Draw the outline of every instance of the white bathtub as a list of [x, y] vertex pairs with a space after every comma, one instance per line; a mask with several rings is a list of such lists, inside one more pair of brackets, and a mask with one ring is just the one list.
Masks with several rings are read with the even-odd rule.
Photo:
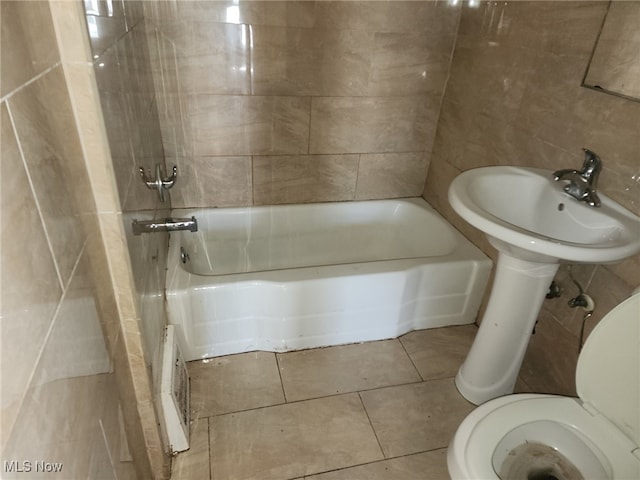
[[[475, 319], [491, 268], [491, 261], [444, 220], [422, 199], [393, 200], [215, 209], [179, 209], [172, 212], [175, 217], [197, 217], [199, 232], [171, 232], [167, 276], [167, 294], [169, 321], [176, 326], [183, 353], [188, 360], [256, 350], [284, 351], [396, 337], [411, 330], [472, 323]], [[181, 249], [190, 257], [186, 263], [181, 262]]]

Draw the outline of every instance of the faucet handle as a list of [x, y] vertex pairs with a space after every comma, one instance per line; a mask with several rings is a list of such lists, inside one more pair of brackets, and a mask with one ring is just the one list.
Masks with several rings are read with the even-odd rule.
[[587, 173], [591, 174], [599, 172], [602, 168], [602, 162], [599, 156], [594, 152], [586, 148], [582, 148], [585, 154], [585, 158], [582, 169], [582, 173]]

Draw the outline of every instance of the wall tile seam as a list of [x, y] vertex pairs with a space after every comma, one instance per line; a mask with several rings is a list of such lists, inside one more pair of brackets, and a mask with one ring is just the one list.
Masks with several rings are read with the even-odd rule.
[[362, 154], [358, 154], [358, 157], [356, 167], [356, 177], [354, 183], [353, 193], [351, 201], [355, 201], [357, 197], [360, 185], [361, 164], [362, 158]]
[[16, 127], [11, 107], [8, 100], [5, 103], [9, 117], [13, 134], [15, 138], [23, 167], [28, 181], [32, 197], [34, 201], [38, 215], [47, 243], [49, 251], [49, 254], [54, 264], [59, 283], [59, 287], [64, 291], [65, 287], [65, 283], [63, 277], [59, 264], [59, 260], [56, 255], [53, 246], [42, 209], [40, 200], [33, 182], [31, 173], [27, 163], [25, 154], [23, 150], [22, 143]]
[[[390, 155], [417, 155], [431, 152], [425, 148], [418, 150], [378, 151], [352, 151], [319, 153], [318, 152], [304, 153], [253, 153], [244, 155], [230, 154], [195, 155], [192, 157], [207, 158], [215, 159], [220, 158], [238, 157], [240, 159], [248, 157], [273, 158], [292, 157], [299, 157], [303, 158], [310, 157], [348, 156]], [[175, 157], [167, 157], [171, 158]]]
[[[592, 282], [595, 277], [597, 268], [601, 268], [607, 271], [609, 274], [621, 279], [622, 282], [629, 286], [631, 290], [640, 287], [640, 279], [638, 279], [638, 282], [634, 284], [629, 282], [626, 277], [624, 277], [616, 273], [611, 267], [617, 265], [617, 264], [612, 265], [602, 264], [601, 265], [597, 265], [592, 276], [588, 282], [587, 289], [590, 287]], [[623, 261], [628, 263], [631, 259], [636, 258], [640, 259], [640, 254], [636, 254], [636, 255], [628, 258]]]
[[[114, 38], [112, 43], [109, 46], [97, 53], [95, 53], [89, 49], [91, 53], [92, 57], [91, 63], [92, 65], [100, 60], [105, 54], [109, 53], [113, 50], [115, 50], [119, 43], [123, 40], [140, 24], [145, 22], [139, 21], [130, 28], [131, 29], [125, 27], [125, 31], [115, 38]], [[117, 51], [114, 51], [116, 58], [118, 58]], [[104, 18], [112, 18], [108, 17], [98, 16]]]
[[561, 318], [556, 315], [555, 312], [548, 308], [543, 303], [543, 307], [540, 312], [536, 321], [537, 323], [543, 315], [542, 311], [548, 315], [555, 324], [569, 335], [577, 340], [579, 336], [574, 332], [570, 330], [567, 324], [571, 324], [574, 322], [582, 322], [582, 316], [575, 314], [580, 312], [571, 311], [571, 317], [567, 319], [566, 325], [561, 319]]
[[313, 128], [312, 130], [313, 112], [313, 106], [312, 97], [309, 97], [308, 106], [308, 121], [307, 128], [308, 132], [306, 145], [307, 149], [307, 155], [311, 154], [311, 144], [312, 136]]
[[429, 160], [425, 174], [425, 181], [422, 196], [424, 198], [427, 186], [427, 180], [432, 163], [431, 160], [434, 156], [434, 152], [438, 130], [440, 127], [440, 119], [447, 92], [448, 85], [451, 78], [451, 72], [458, 43], [460, 25], [462, 20], [463, 10], [462, 5], [458, 11], [456, 26], [454, 30], [454, 35], [449, 56], [447, 74], [442, 86], [436, 117], [435, 127], [432, 132], [431, 147], [428, 152]]
[[[78, 256], [75, 260], [73, 267], [71, 271], [67, 285], [62, 289], [62, 293], [59, 299], [55, 309], [51, 317], [47, 331], [42, 341], [39, 351], [27, 380], [25, 389], [20, 396], [13, 424], [9, 426], [9, 432], [7, 436], [7, 445], [13, 434], [19, 414], [26, 400], [28, 393], [32, 387], [36, 387], [38, 385], [32, 385], [35, 379], [36, 373], [40, 364], [53, 330], [59, 317], [59, 313], [66, 298], [69, 290], [69, 287], [75, 276], [77, 268], [83, 256], [87, 241], [85, 240]], [[3, 428], [8, 427], [4, 424]]]
[[[294, 93], [239, 93], [221, 92], [199, 91], [170, 91], [162, 94], [165, 96], [186, 97], [206, 96], [211, 97], [245, 97], [250, 98], [254, 97], [259, 98], [297, 98], [295, 99], [307, 98], [312, 100], [317, 99], [399, 99], [428, 98], [434, 96], [434, 92], [430, 91], [392, 95], [388, 94], [376, 94], [368, 93], [359, 95], [353, 94], [344, 94], [340, 95], [336, 94], [325, 94], [303, 93], [298, 94]], [[155, 73], [164, 73], [159, 68]]]
[[109, 442], [108, 435], [105, 429], [102, 418], [98, 418], [98, 424], [100, 429], [100, 433], [106, 450], [109, 461], [110, 466], [114, 476], [117, 480], [117, 470], [114, 461], [114, 455], [111, 450], [111, 446]]
[[[235, 27], [249, 27], [253, 26], [262, 28], [266, 28], [288, 30], [298, 30], [328, 32], [353, 32], [373, 34], [409, 34], [436, 35], [450, 34], [446, 32], [441, 32], [437, 34], [430, 31], [426, 31], [418, 27], [405, 29], [399, 28], [370, 27], [372, 28], [347, 26], [287, 25], [249, 21], [231, 22], [214, 19], [209, 20], [187, 15], [172, 17], [168, 20], [164, 19], [154, 15], [149, 16], [145, 15], [144, 19], [152, 23], [154, 27], [160, 29], [164, 26], [179, 23], [186, 23], [195, 22], [213, 25], [219, 25]], [[383, 0], [373, 0], [382, 4]], [[109, 18], [102, 15], [97, 15], [97, 17]], [[410, 0], [408, 1], [419, 3], [415, 0]], [[304, 3], [309, 0], [303, 0]]]
[[47, 68], [41, 72], [30, 78], [30, 79], [6, 94], [2, 97], [0, 97], [0, 102], [4, 102], [9, 100], [13, 96], [37, 81], [49, 73], [62, 64], [62, 60], [58, 60], [56, 63]]

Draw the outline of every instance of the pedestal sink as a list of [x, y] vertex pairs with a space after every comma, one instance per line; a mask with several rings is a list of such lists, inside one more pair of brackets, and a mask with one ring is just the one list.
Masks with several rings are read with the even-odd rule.
[[600, 193], [602, 205], [596, 209], [565, 194], [561, 183], [554, 181], [551, 171], [536, 168], [493, 166], [464, 171], [452, 183], [449, 190], [449, 200], [454, 210], [469, 223], [485, 233], [489, 241], [499, 252], [492, 292], [477, 335], [466, 359], [456, 377], [456, 385], [462, 395], [475, 405], [497, 397], [512, 393], [532, 330], [546, 294], [561, 262], [576, 263], [615, 263], [640, 252], [640, 218]]

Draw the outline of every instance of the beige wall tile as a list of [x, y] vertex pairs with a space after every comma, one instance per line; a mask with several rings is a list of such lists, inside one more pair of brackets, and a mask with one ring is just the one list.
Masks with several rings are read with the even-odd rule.
[[44, 348], [39, 360], [38, 368], [33, 377], [32, 384], [39, 385], [62, 379], [100, 374], [109, 372], [111, 368], [94, 296], [94, 291], [87, 258], [84, 252], [73, 270], [73, 274], [56, 314]]
[[428, 166], [428, 158], [426, 152], [400, 153], [366, 154], [360, 155], [357, 184], [355, 198], [360, 200], [419, 196], [423, 188]]
[[204, 207], [215, 205], [221, 207], [246, 206], [252, 203], [252, 166], [251, 157], [247, 156], [227, 157], [206, 157], [197, 156], [190, 158], [167, 158], [167, 164], [178, 166], [178, 179], [175, 186], [170, 193], [173, 208]]
[[267, 4], [259, 0], [255, 1], [250, 0], [239, 3], [233, 0], [226, 0], [208, 4], [197, 1], [184, 1], [173, 3], [148, 2], [145, 6], [145, 15], [160, 24], [177, 20], [195, 20], [236, 24], [240, 23], [276, 26], [313, 27], [316, 17], [315, 13], [316, 9], [315, 2], [285, 0], [273, 1]]
[[[635, 270], [635, 282], [629, 283], [614, 273], [606, 266], [602, 265], [598, 265], [595, 269], [588, 287], [585, 287], [587, 293], [592, 296], [597, 303], [593, 316], [587, 320], [584, 339], [586, 340], [588, 336], [598, 322], [616, 306], [630, 296], [633, 290], [640, 285], [639, 272]], [[580, 311], [574, 316], [581, 321], [582, 316]]]
[[260, 95], [291, 95], [338, 96], [359, 95], [368, 88], [371, 51], [373, 34], [365, 31], [270, 27], [256, 26], [251, 29], [254, 46], [252, 53], [251, 85], [253, 93]]
[[[89, 376], [57, 380], [30, 389], [20, 413], [19, 421], [21, 428], [15, 430], [8, 447], [3, 453], [3, 459], [15, 459], [20, 462], [24, 460], [32, 462], [32, 470], [36, 471], [36, 460], [62, 463], [61, 474], [70, 478], [83, 478], [88, 477], [94, 442], [103, 408], [102, 398], [105, 393], [104, 375]], [[3, 478], [22, 478], [26, 473], [9, 473], [3, 470]], [[44, 473], [40, 478], [46, 478]]]
[[539, 317], [536, 332], [532, 337], [521, 369], [520, 376], [533, 391], [540, 393], [553, 393], [563, 395], [575, 396], [575, 372], [578, 355], [578, 338], [571, 334], [558, 323], [554, 317], [543, 310]]
[[369, 85], [367, 94], [371, 96], [384, 96], [417, 95], [430, 92], [442, 95], [447, 78], [454, 41], [454, 29], [436, 38], [431, 31], [415, 32], [376, 32], [372, 41], [373, 45], [371, 55], [371, 69]]
[[310, 152], [318, 154], [345, 153], [363, 153], [413, 151], [419, 151], [425, 148], [428, 138], [428, 129], [429, 117], [427, 96], [419, 97], [316, 97], [312, 98]]
[[[2, 433], [0, 449], [4, 448], [18, 412], [22, 396], [25, 390], [62, 294], [62, 288], [36, 202], [23, 163], [5, 102], [2, 102], [0, 125], [2, 129], [0, 142], [3, 174], [0, 179], [2, 215], [2, 259], [0, 271], [2, 284], [0, 313], [2, 361], [0, 365], [1, 373], [1, 397]], [[37, 257], [31, 254], [39, 251]]]
[[450, 28], [455, 28], [459, 6], [442, 3], [429, 3], [406, 1], [353, 1], [351, 2], [317, 2], [316, 9], [316, 27], [358, 30], [377, 31], [410, 32], [423, 31], [427, 28], [434, 31], [434, 36], [444, 32], [450, 32]]
[[251, 41], [249, 28], [245, 25], [192, 20], [186, 21], [178, 21], [164, 22], [157, 27], [164, 41], [171, 43], [171, 48], [161, 48], [159, 63], [153, 66], [162, 75], [162, 65], [175, 64], [178, 82], [165, 83], [166, 93], [201, 94], [251, 94], [251, 78], [252, 58], [249, 45]]
[[231, 96], [203, 95], [190, 95], [187, 99], [190, 125], [193, 130], [193, 153], [198, 156], [219, 155], [286, 154], [307, 153], [308, 147], [309, 112], [309, 99], [304, 97]]
[[2, 38], [0, 96], [4, 96], [53, 65], [61, 59], [56, 43], [48, 2], [40, 1], [3, 1], [1, 5], [1, 32]]
[[302, 155], [298, 156], [253, 156], [253, 197], [254, 204], [268, 204], [297, 203], [352, 200], [354, 196], [358, 163], [358, 155]]
[[[184, 1], [177, 4], [146, 5], [149, 22], [155, 31], [151, 43], [159, 53], [154, 71], [165, 151], [176, 157], [208, 156], [382, 153], [421, 152], [430, 151], [461, 8], [444, 2], [276, 2], [208, 3]], [[317, 185], [312, 196], [289, 195], [287, 200], [263, 198], [257, 188], [250, 203], [293, 201], [345, 201], [344, 192], [331, 183]], [[397, 166], [379, 162], [380, 171], [366, 173], [382, 179]], [[212, 198], [198, 198], [191, 206], [225, 206]], [[418, 195], [420, 188], [410, 190], [392, 188], [389, 196]], [[314, 104], [314, 118], [309, 126], [309, 106], [304, 104], [304, 96], [312, 96]], [[359, 198], [379, 198], [385, 194], [378, 189]], [[275, 191], [279, 188], [266, 181], [259, 189]], [[403, 182], [392, 178], [389, 183], [396, 185]], [[207, 167], [204, 163], [194, 164], [198, 169]], [[209, 176], [199, 172], [195, 176]], [[272, 182], [280, 182], [279, 175]]]
[[87, 205], [77, 202], [74, 193], [87, 184], [86, 174], [83, 167], [84, 163], [62, 69], [58, 67], [13, 95], [9, 102], [18, 140], [20, 141], [30, 179], [33, 184], [39, 206], [62, 281], [66, 284], [85, 239], [79, 217]]

